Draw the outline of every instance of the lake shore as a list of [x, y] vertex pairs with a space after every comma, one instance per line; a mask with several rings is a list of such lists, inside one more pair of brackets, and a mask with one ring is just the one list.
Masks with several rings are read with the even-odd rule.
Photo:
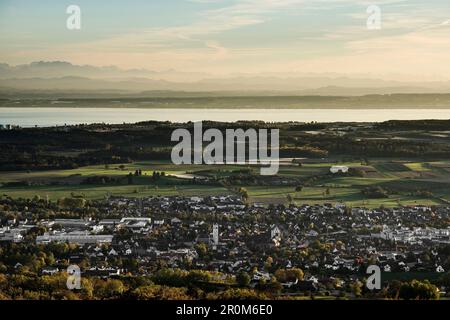
[[323, 122], [327, 123], [336, 122], [358, 122], [362, 123], [377, 122], [392, 120], [417, 120], [430, 119], [445, 120], [450, 119], [450, 110], [444, 109], [322, 109], [253, 109], [244, 108], [238, 109], [202, 108], [189, 109], [179, 108], [153, 108], [149, 109], [135, 108], [72, 108], [68, 107], [60, 108], [25, 108], [20, 107], [16, 108], [0, 108], [0, 125], [15, 125], [23, 127], [43, 126], [56, 126], [99, 123], [117, 124], [126, 123], [134, 123], [146, 121], [167, 121], [178, 123], [201, 121], [217, 121], [226, 122], [249, 121], [281, 122]]

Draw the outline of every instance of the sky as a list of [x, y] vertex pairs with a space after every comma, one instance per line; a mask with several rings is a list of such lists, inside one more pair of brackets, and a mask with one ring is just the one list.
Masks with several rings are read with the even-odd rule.
[[[124, 69], [175, 70], [182, 72], [200, 72], [217, 75], [244, 74], [280, 74], [305, 73], [365, 75], [392, 80], [450, 80], [450, 0], [444, 0], [360, 0], [131, 0], [124, 1], [78, 0], [0, 0], [0, 62], [16, 65], [39, 61], [66, 61], [76, 64], [102, 66], [114, 65]], [[66, 10], [69, 5], [78, 5], [81, 10], [81, 30], [69, 30], [66, 26], [67, 15]], [[367, 27], [367, 21], [371, 14], [366, 11], [370, 5], [377, 5], [381, 13], [381, 29], [372, 30]]]

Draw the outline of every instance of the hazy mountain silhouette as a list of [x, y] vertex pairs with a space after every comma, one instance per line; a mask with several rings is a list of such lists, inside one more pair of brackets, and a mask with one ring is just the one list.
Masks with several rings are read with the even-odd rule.
[[114, 91], [127, 92], [135, 94], [144, 91], [185, 91], [192, 92], [231, 91], [250, 94], [269, 94], [288, 93], [298, 95], [341, 95], [345, 96], [373, 94], [406, 93], [450, 93], [450, 82], [410, 82], [390, 81], [361, 77], [322, 75], [283, 74], [279, 76], [275, 75], [234, 75], [220, 78], [201, 73], [189, 73], [170, 70], [159, 72], [143, 69], [137, 69], [123, 70], [114, 66], [104, 67], [99, 67], [87, 65], [75, 65], [68, 62], [60, 61], [45, 62], [41, 61], [23, 65], [13, 66], [6, 64], [0, 64], [0, 88], [4, 91], [10, 90], [21, 91], [39, 90], [72, 91]]

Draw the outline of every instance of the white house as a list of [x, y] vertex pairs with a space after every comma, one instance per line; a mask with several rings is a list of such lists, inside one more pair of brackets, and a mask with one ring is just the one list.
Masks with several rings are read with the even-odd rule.
[[266, 281], [270, 280], [270, 274], [266, 272], [256, 271], [253, 275], [253, 279], [254, 281], [258, 281], [262, 279], [266, 280]]
[[108, 255], [117, 256], [118, 254], [116, 250], [115, 251], [113, 247], [108, 253]]
[[330, 172], [334, 174], [341, 172], [342, 173], [347, 173], [349, 171], [349, 167], [345, 166], [333, 166], [330, 168]]

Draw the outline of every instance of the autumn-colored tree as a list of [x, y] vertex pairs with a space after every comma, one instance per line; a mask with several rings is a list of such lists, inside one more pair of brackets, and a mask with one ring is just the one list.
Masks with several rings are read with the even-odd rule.
[[241, 287], [246, 287], [250, 284], [251, 278], [249, 274], [247, 272], [243, 271], [241, 273], [240, 271], [236, 277], [236, 280], [237, 284]]
[[304, 277], [304, 271], [298, 268], [293, 268], [291, 269], [279, 269], [275, 272], [275, 276], [278, 281], [283, 282], [294, 282], [297, 280], [301, 281]]
[[187, 294], [187, 288], [179, 288], [171, 287], [156, 285], [149, 285], [147, 286], [143, 286], [133, 290], [132, 295], [133, 298], [139, 300], [189, 300], [193, 299]]

